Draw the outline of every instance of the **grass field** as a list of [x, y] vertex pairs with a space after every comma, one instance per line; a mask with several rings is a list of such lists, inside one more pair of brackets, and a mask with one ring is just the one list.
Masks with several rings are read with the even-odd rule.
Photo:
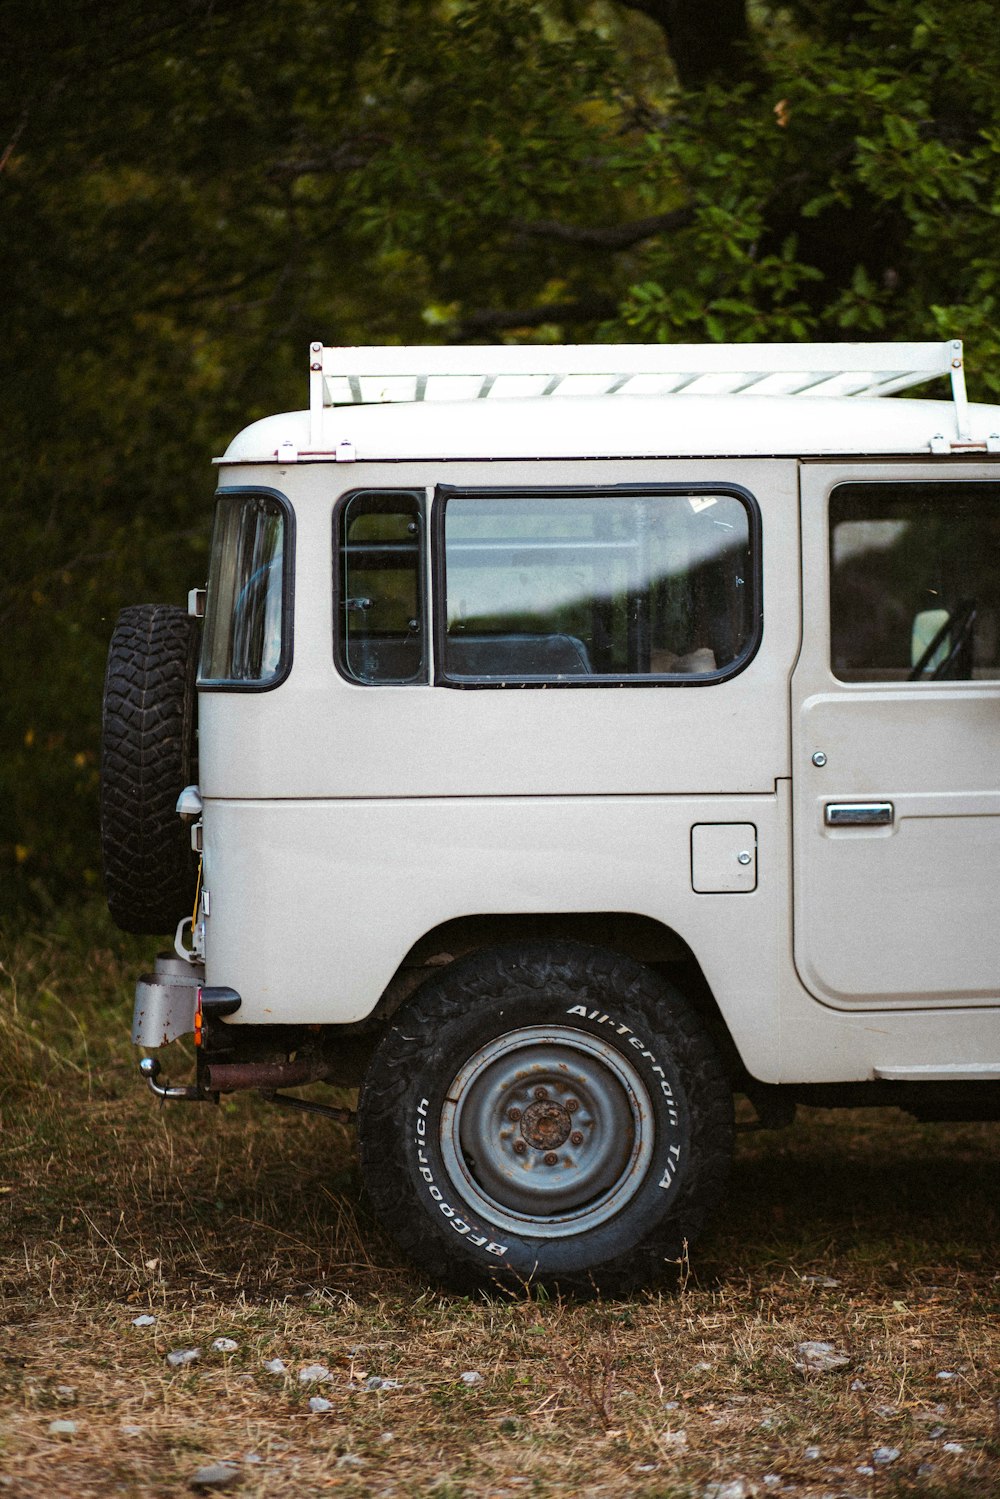
[[[375, 1225], [360, 1188], [350, 1131], [318, 1118], [286, 1114], [253, 1099], [162, 1109], [138, 1081], [128, 1036], [132, 981], [156, 947], [116, 935], [95, 912], [43, 936], [10, 937], [0, 955], [0, 1494], [41, 1496], [178, 1495], [204, 1463], [234, 1463], [233, 1493], [251, 1496], [369, 1495], [504, 1496], [634, 1495], [658, 1499], [777, 1495], [863, 1499], [987, 1499], [1000, 1493], [1000, 1125], [918, 1126], [895, 1112], [804, 1111], [793, 1130], [741, 1135], [727, 1203], [678, 1280], [628, 1300], [569, 1304], [525, 1294], [466, 1299], [441, 1293], [409, 1272]], [[850, 1363], [826, 1374], [796, 1368], [798, 1344], [827, 1341]], [[196, 1347], [200, 1359], [174, 1369], [166, 1354]], [[308, 1364], [329, 1371], [322, 1384], [299, 1381]]]

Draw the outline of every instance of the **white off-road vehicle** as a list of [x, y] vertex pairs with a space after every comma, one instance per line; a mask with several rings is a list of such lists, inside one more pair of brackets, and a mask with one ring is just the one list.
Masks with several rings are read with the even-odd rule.
[[[311, 408], [254, 422], [221, 458], [208, 583], [188, 604], [125, 609], [112, 639], [104, 712], [103, 843], [110, 909], [126, 930], [176, 933], [175, 945], [137, 985], [133, 1041], [151, 1050], [193, 1031], [199, 1060], [192, 1085], [164, 1084], [155, 1057], [140, 1064], [156, 1094], [209, 1100], [241, 1088], [320, 1111], [328, 1105], [282, 1091], [316, 1082], [361, 1087], [357, 1117], [363, 1173], [378, 1214], [404, 1250], [432, 1275], [627, 1285], [682, 1254], [722, 1192], [731, 1150], [733, 1092], [746, 1093], [767, 1125], [788, 1120], [796, 1103], [897, 1105], [924, 1119], [1000, 1117], [1000, 408], [967, 404], [960, 342], [816, 346], [310, 349]], [[895, 391], [950, 377], [951, 400], [897, 399]]]

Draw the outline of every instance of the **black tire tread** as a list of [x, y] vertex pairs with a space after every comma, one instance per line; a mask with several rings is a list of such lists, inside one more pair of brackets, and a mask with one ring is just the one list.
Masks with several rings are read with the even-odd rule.
[[[404, 1253], [437, 1279], [462, 1289], [482, 1281], [485, 1274], [460, 1254], [449, 1253], [449, 1241], [442, 1235], [429, 1242], [426, 1223], [401, 1203], [401, 1113], [404, 1095], [418, 1068], [429, 1038], [460, 1013], [482, 1005], [496, 1006], [498, 987], [523, 986], [580, 998], [579, 973], [606, 1008], [609, 993], [614, 994], [616, 1011], [639, 1031], [655, 1025], [659, 1036], [668, 1035], [673, 1056], [685, 1073], [692, 1124], [692, 1168], [668, 1219], [648, 1241], [579, 1275], [562, 1273], [545, 1281], [569, 1292], [623, 1294], [663, 1276], [664, 1262], [680, 1260], [723, 1194], [730, 1166], [733, 1134], [732, 1092], [720, 1058], [699, 1016], [682, 994], [650, 968], [623, 955], [577, 942], [511, 944], [458, 960], [423, 984], [397, 1013], [372, 1060], [360, 1097], [358, 1127], [361, 1167], [367, 1189], [380, 1218]], [[491, 1278], [501, 1284], [517, 1286], [522, 1282], [498, 1266]]]
[[101, 771], [101, 841], [106, 895], [113, 919], [126, 932], [154, 934], [172, 932], [180, 919], [192, 909], [197, 873], [197, 859], [190, 847], [190, 834], [175, 812], [179, 792], [194, 776], [194, 672], [198, 638], [196, 621], [179, 608], [167, 605], [136, 605], [121, 611], [110, 644], [104, 690]]

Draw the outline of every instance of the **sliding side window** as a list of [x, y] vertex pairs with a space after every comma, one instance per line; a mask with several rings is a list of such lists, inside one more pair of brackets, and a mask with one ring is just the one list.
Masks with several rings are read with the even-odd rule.
[[605, 685], [655, 682], [692, 685], [720, 680], [743, 668], [755, 650], [760, 636], [759, 531], [756, 504], [744, 490], [695, 486], [654, 491], [440, 491], [438, 535], [443, 531], [444, 618], [438, 624], [444, 680], [454, 685]]
[[335, 519], [339, 565], [338, 590], [338, 661], [343, 674], [364, 685], [418, 683], [427, 681], [424, 611], [423, 493], [403, 491], [361, 491], [346, 497]]

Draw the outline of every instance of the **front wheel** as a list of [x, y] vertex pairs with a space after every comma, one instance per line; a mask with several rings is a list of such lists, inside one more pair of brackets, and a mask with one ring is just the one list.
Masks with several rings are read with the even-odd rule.
[[682, 996], [650, 969], [612, 952], [561, 941], [496, 949], [457, 961], [421, 988], [396, 1014], [369, 1067], [360, 1103], [359, 1125], [362, 1171], [380, 1218], [407, 1254], [436, 1278], [460, 1284], [476, 1278], [519, 1284], [534, 1281], [619, 1290], [648, 1280], [692, 1243], [723, 1187], [732, 1144], [732, 1101], [724, 1070], [704, 1027]]

